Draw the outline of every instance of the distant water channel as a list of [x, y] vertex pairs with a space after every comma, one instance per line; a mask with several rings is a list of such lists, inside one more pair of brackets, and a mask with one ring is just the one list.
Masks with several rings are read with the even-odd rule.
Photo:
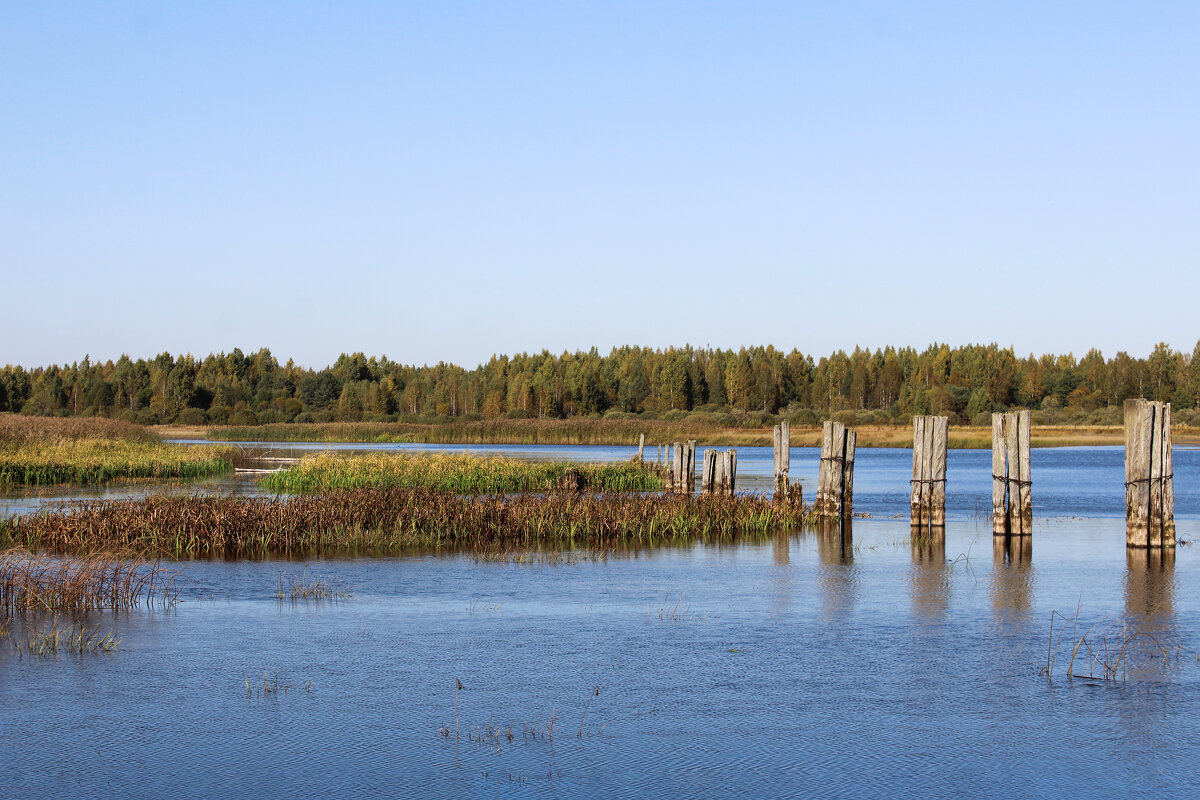
[[[952, 450], [948, 468], [949, 523], [943, 548], [912, 544], [906, 519], [910, 450], [859, 450], [854, 508], [872, 514], [844, 532], [804, 533], [731, 547], [693, 547], [519, 563], [480, 562], [464, 556], [286, 562], [185, 562], [182, 601], [173, 609], [89, 616], [89, 623], [123, 638], [115, 653], [29, 657], [0, 646], [0, 794], [6, 797], [618, 797], [1178, 797], [1195, 795], [1200, 744], [1200, 547], [1182, 546], [1167, 560], [1127, 555], [1124, 543], [1122, 450], [1118, 447], [1033, 450], [1035, 529], [1031, 550], [994, 548], [990, 531], [990, 453]], [[1178, 448], [1175, 455], [1178, 536], [1189, 541], [1200, 535], [1200, 451]], [[324, 603], [277, 601], [279, 577], [304, 571], [350, 588], [352, 597]], [[590, 461], [628, 459], [631, 448], [471, 446], [471, 451]], [[1053, 611], [1077, 618], [1076, 637], [1090, 628], [1094, 657], [1081, 647], [1070, 680], [1071, 624], [1054, 654], [1054, 678], [1043, 676]], [[770, 448], [738, 448], [741, 488], [770, 489]], [[792, 468], [810, 498], [815, 484], [816, 450], [796, 448]], [[1125, 643], [1123, 679], [1104, 681], [1102, 666]], [[247, 478], [203, 483], [201, 491], [255, 491]], [[23, 513], [47, 498], [6, 497], [6, 513]], [[262, 696], [263, 670], [290, 690]], [[343, 449], [420, 449], [415, 446], [344, 445]], [[287, 454], [328, 446], [269, 445]]]

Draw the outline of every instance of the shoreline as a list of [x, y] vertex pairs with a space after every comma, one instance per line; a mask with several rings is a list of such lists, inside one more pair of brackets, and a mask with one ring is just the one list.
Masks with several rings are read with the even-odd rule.
[[[703, 446], [772, 446], [773, 429], [702, 427], [660, 420], [633, 421], [627, 420], [611, 421], [583, 420], [579, 423], [558, 420], [506, 421], [433, 424], [393, 423], [311, 423], [247, 427], [163, 425], [150, 428], [165, 439], [191, 439], [218, 442], [255, 441], [259, 442], [481, 444], [508, 445], [534, 444], [563, 445], [637, 446], [638, 432], [645, 432], [647, 449], [692, 438]], [[1122, 426], [1061, 426], [1033, 426], [1031, 444], [1033, 448], [1125, 445]], [[912, 430], [910, 425], [855, 425], [859, 448], [912, 448]], [[991, 449], [991, 427], [950, 426], [949, 449]], [[793, 447], [820, 446], [820, 426], [793, 426], [790, 433]], [[1200, 428], [1174, 426], [1173, 441], [1174, 445], [1200, 445]]]

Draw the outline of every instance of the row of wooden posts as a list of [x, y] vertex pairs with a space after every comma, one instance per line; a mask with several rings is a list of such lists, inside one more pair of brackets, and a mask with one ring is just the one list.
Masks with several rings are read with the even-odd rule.
[[[1129, 547], [1175, 547], [1173, 469], [1170, 404], [1136, 399], [1124, 403], [1127, 543]], [[993, 534], [1005, 537], [1031, 536], [1033, 528], [1032, 484], [1030, 464], [1031, 415], [1029, 411], [992, 414]], [[910, 498], [911, 526], [923, 534], [937, 535], [945, 526], [948, 417], [922, 416], [913, 419], [913, 463]], [[824, 519], [845, 520], [853, 514], [853, 478], [856, 442], [855, 431], [836, 421], [824, 422], [814, 511]], [[695, 440], [659, 446], [659, 464], [666, 458], [670, 491], [690, 494], [696, 485]], [[703, 494], [734, 494], [736, 485], [737, 450], [720, 451], [707, 449], [701, 479]], [[790, 424], [785, 421], [774, 429], [774, 485], [776, 495], [802, 503], [801, 486], [790, 483]], [[637, 458], [644, 459], [645, 434], [640, 435]]]

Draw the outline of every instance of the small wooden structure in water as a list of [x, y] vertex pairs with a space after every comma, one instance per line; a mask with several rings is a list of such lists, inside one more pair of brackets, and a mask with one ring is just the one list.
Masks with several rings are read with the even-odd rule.
[[673, 444], [673, 455], [670, 466], [670, 490], [675, 493], [686, 494], [692, 494], [695, 486], [695, 454], [696, 440], [689, 440], [685, 442], [677, 442]]
[[785, 420], [774, 428], [774, 492], [777, 497], [786, 498], [790, 490], [790, 486], [788, 473], [790, 468], [790, 423]]
[[919, 416], [913, 418], [913, 469], [911, 483], [911, 526], [920, 530], [935, 529], [941, 530], [945, 527], [946, 470], [948, 435], [948, 418], [944, 416]]
[[814, 510], [821, 518], [842, 520], [852, 516], [853, 476], [856, 442], [856, 432], [839, 422], [825, 420], [823, 427], [821, 457], [819, 468], [817, 491]]
[[993, 413], [992, 420], [993, 534], [997, 536], [1031, 536], [1033, 521], [1030, 462], [1031, 412], [1026, 410], [1007, 413]]
[[1127, 514], [1127, 547], [1175, 547], [1173, 464], [1170, 403], [1131, 399], [1124, 404], [1126, 498]]
[[646, 434], [642, 433], [639, 436], [639, 440], [637, 456], [637, 460], [641, 463], [644, 459], [645, 435]]
[[736, 478], [737, 454], [736, 450], [731, 449], [722, 453], [710, 447], [705, 453], [703, 471], [701, 481], [703, 494], [722, 494], [731, 496], [735, 494]]

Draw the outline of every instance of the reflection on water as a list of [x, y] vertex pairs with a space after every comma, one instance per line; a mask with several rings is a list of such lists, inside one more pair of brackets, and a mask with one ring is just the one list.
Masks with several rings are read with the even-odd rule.
[[916, 618], [940, 619], [947, 611], [950, 595], [950, 570], [946, 557], [946, 544], [944, 535], [926, 536], [915, 535], [911, 542], [912, 566], [909, 574], [910, 594]]
[[999, 617], [1008, 614], [1027, 614], [1031, 608], [1033, 576], [1032, 558], [1033, 536], [993, 536], [993, 565], [991, 587], [993, 609]]
[[[0, 784], [6, 797], [306, 797], [346, 795], [412, 797], [922, 797], [1191, 797], [1200, 744], [1200, 591], [1200, 551], [1184, 546], [1175, 557], [1125, 551], [1123, 520], [1061, 520], [1038, 528], [1036, 569], [1025, 542], [1011, 542], [964, 560], [982, 531], [974, 522], [947, 526], [944, 538], [913, 542], [906, 520], [874, 520], [738, 545], [631, 550], [608, 558], [504, 563], [456, 555], [311, 561], [282, 569], [341, 581], [355, 596], [339, 603], [278, 603], [279, 563], [185, 562], [182, 602], [175, 610], [88, 615], [89, 624], [124, 640], [114, 654], [29, 659], [0, 646]], [[1078, 605], [1081, 623], [1130, 621], [1181, 652], [1166, 671], [1146, 652], [1147, 669], [1123, 682], [1042, 677], [1051, 610], [1072, 614]], [[464, 731], [514, 725], [515, 741], [446, 740], [436, 730], [454, 722], [457, 698]], [[244, 680], [260, 680], [264, 670], [311, 691], [247, 698]], [[522, 739], [522, 724], [546, 719], [553, 708], [560, 725], [553, 741]], [[587, 724], [604, 732], [577, 737], [588, 697]], [[1181, 525], [1183, 538], [1197, 538], [1200, 522]], [[1064, 674], [1070, 648], [1063, 641], [1059, 664]]]
[[1175, 548], [1126, 548], [1127, 571], [1125, 581], [1126, 614], [1133, 619], [1167, 617], [1173, 613], [1173, 603], [1176, 553]]
[[855, 606], [856, 577], [854, 565], [852, 520], [822, 521], [813, 534], [816, 538], [820, 573], [821, 602], [825, 613], [832, 616], [842, 616], [851, 612]]
[[776, 565], [785, 566], [790, 563], [791, 534], [785, 531], [779, 531], [774, 534], [772, 540], [772, 551], [773, 561]]

